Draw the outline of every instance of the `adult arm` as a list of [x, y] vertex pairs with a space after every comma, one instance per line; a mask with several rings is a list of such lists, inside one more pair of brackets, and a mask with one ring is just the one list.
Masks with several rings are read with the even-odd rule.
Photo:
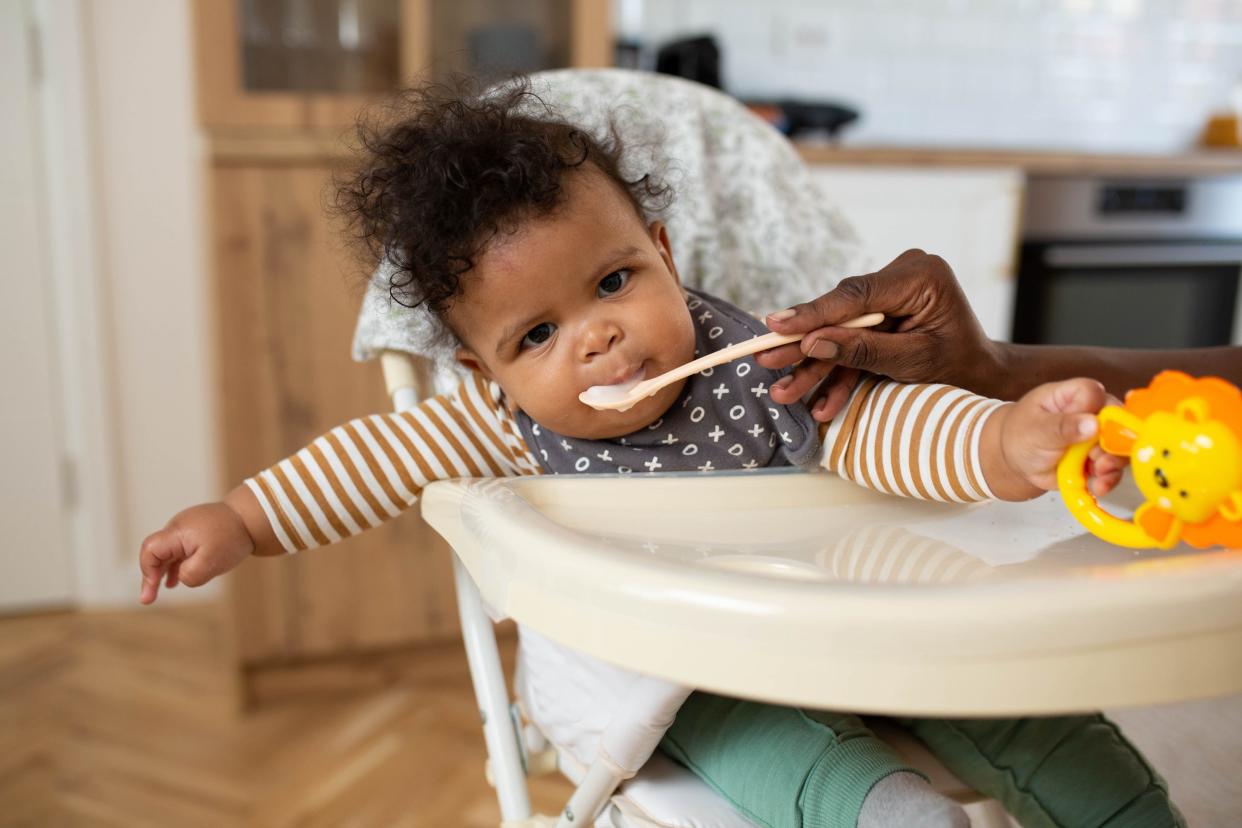
[[[805, 334], [802, 341], [758, 355], [757, 360], [770, 369], [798, 365], [791, 377], [771, 390], [774, 401], [788, 403], [800, 398], [831, 373], [811, 410], [822, 423], [834, 417], [857, 381], [859, 369], [908, 382], [941, 382], [999, 399], [1013, 400], [1042, 383], [1090, 375], [1118, 398], [1131, 388], [1146, 385], [1157, 371], [1173, 368], [1197, 375], [1212, 374], [1242, 385], [1242, 347], [1228, 347], [1165, 351], [1078, 347], [1018, 345], [990, 340], [976, 318], [950, 266], [943, 259], [920, 250], [908, 250], [876, 273], [846, 278], [836, 288], [818, 298], [769, 316], [766, 323], [776, 332]], [[888, 318], [880, 328], [851, 330], [833, 326], [837, 323], [868, 312], [883, 312]]]

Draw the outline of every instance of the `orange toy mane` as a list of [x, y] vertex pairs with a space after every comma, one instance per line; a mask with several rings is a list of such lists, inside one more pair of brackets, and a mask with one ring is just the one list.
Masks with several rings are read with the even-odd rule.
[[[1196, 379], [1178, 371], [1166, 371], [1157, 375], [1149, 386], [1127, 392], [1124, 407], [1134, 415], [1144, 419], [1157, 412], [1175, 412], [1178, 403], [1192, 396], [1204, 399], [1208, 405], [1211, 419], [1223, 423], [1242, 443], [1242, 392], [1224, 380], [1212, 377]], [[1219, 512], [1206, 522], [1199, 524], [1186, 524], [1182, 531], [1182, 539], [1193, 546], [1201, 548], [1217, 544], [1233, 548], [1242, 548], [1242, 522], [1229, 522]]]

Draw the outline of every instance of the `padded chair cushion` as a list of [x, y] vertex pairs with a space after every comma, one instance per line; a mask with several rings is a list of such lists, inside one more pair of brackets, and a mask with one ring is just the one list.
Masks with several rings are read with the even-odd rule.
[[723, 797], [687, 769], [660, 753], [655, 753], [635, 777], [625, 783], [606, 814], [613, 822], [597, 821], [596, 825], [611, 828], [720, 828], [757, 828], [756, 824], [745, 818]]

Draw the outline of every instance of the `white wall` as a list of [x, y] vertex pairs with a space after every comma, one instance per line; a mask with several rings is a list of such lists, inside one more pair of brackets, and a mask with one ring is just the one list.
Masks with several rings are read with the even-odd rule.
[[42, 218], [46, 211], [41, 172], [43, 158], [37, 90], [37, 69], [27, 6], [6, 2], [0, 5], [0, 100], [5, 101], [5, 117], [0, 122], [0, 290], [0, 386], [5, 390], [0, 410], [0, 580], [0, 612], [64, 605], [73, 592], [66, 512], [54, 315]]
[[139, 577], [135, 555], [141, 538], [182, 507], [218, 495], [208, 300], [204, 246], [202, 141], [196, 123], [189, 0], [107, 0], [35, 0], [40, 11], [47, 80], [48, 181], [54, 207], [48, 219], [54, 275], [64, 317], [73, 321], [60, 332], [65, 363], [66, 440], [78, 465], [82, 496], [75, 526], [78, 600], [85, 605], [135, 603]]
[[722, 47], [726, 89], [741, 97], [789, 96], [854, 102], [865, 118], [845, 132], [847, 143], [1054, 148], [1166, 152], [1193, 144], [1209, 112], [1228, 104], [1231, 86], [1242, 77], [1242, 2], [1235, 0], [811, 0], [617, 0], [617, 23], [652, 44], [685, 34], [715, 33]]

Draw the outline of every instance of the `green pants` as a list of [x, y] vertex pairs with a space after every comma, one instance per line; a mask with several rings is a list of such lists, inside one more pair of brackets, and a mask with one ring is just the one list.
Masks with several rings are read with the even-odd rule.
[[[801, 710], [696, 693], [686, 702], [661, 744], [662, 750], [692, 770], [753, 821], [768, 828], [854, 828], [864, 798], [875, 783], [895, 771], [912, 771], [853, 714]], [[1086, 828], [1166, 828], [1185, 825], [1162, 780], [1111, 722], [1098, 715], [1009, 719], [900, 719], [896, 721], [924, 742], [953, 773], [980, 793], [1000, 801], [1025, 828]]]

